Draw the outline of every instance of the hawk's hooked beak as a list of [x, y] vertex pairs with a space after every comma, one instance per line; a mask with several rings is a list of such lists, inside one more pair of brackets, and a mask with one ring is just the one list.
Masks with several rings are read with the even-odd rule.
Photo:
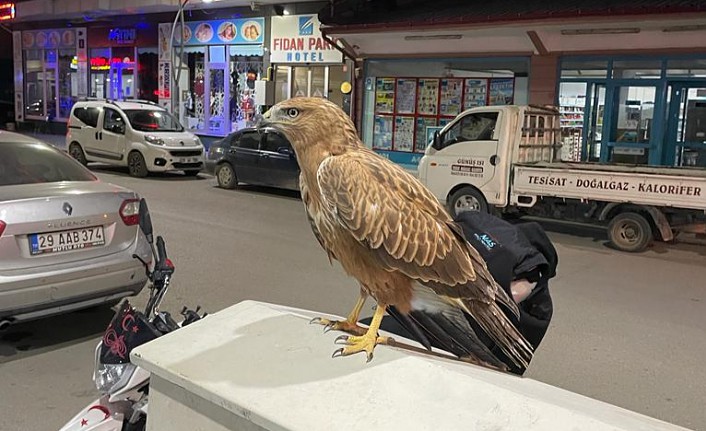
[[261, 129], [270, 125], [271, 124], [272, 110], [273, 109], [270, 109], [264, 113], [259, 120], [256, 125], [256, 129]]

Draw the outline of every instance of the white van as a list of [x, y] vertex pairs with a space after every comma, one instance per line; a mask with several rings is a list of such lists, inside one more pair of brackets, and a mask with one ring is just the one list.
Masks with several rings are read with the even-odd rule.
[[134, 101], [118, 102], [99, 100], [77, 102], [72, 108], [66, 138], [66, 142], [69, 154], [84, 165], [93, 161], [128, 167], [130, 175], [144, 178], [150, 172], [182, 171], [189, 176], [195, 176], [203, 169], [205, 161], [203, 145], [197, 136], [185, 130], [175, 117], [163, 108], [151, 102], [143, 101]]

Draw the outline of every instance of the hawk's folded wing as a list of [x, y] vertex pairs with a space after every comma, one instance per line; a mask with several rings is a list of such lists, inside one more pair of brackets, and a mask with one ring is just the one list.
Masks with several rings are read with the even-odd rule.
[[412, 278], [424, 283], [450, 297], [479, 300], [487, 303], [495, 300], [495, 283], [491, 280], [477, 280], [477, 269], [481, 268], [486, 279], [485, 263], [475, 249], [466, 242], [460, 229], [432, 194], [410, 174], [367, 149], [329, 157], [322, 162], [317, 173], [318, 183], [325, 205], [336, 214], [339, 221], [360, 242], [375, 252], [386, 269], [399, 271]]

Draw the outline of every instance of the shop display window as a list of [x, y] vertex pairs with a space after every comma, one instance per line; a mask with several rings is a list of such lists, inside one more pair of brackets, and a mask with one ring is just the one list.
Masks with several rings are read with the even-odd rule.
[[255, 88], [255, 82], [262, 78], [263, 70], [263, 58], [260, 56], [247, 56], [238, 54], [236, 47], [231, 47], [229, 59], [230, 61], [230, 112], [231, 130], [238, 130], [247, 127], [254, 126], [256, 119]]
[[515, 95], [515, 78], [436, 78], [380, 77], [375, 79], [373, 145], [373, 149], [423, 153], [426, 150], [434, 131], [450, 122], [465, 109], [480, 106], [513, 104]]

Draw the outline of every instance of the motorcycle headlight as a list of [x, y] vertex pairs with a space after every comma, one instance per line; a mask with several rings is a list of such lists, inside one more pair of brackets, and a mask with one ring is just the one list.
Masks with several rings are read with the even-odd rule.
[[145, 141], [151, 144], [163, 146], [165, 143], [163, 139], [159, 137], [150, 135], [145, 135], [144, 137]]
[[100, 362], [100, 343], [96, 351], [96, 358], [93, 377], [95, 385], [98, 391], [105, 394], [113, 394], [124, 388], [127, 384], [135, 371], [137, 367], [131, 363], [119, 364], [105, 364]]

